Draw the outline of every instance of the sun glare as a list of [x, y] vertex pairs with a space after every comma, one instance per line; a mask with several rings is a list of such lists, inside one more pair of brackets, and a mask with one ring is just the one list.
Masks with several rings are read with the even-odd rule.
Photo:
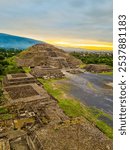
[[72, 42], [56, 40], [49, 40], [45, 41], [47, 42], [54, 45], [59, 46], [65, 47], [80, 48], [90, 50], [112, 50], [113, 48], [112, 43], [105, 42], [91, 41], [87, 41], [85, 44], [85, 41], [80, 41], [76, 42], [72, 41]]

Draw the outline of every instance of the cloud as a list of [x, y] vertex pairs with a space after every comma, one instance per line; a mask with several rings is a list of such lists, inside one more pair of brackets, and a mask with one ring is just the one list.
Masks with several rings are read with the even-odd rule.
[[6, 31], [10, 32], [19, 33], [27, 35], [31, 35], [35, 36], [36, 35], [42, 38], [42, 37], [53, 38], [57, 37], [61, 38], [65, 37], [78, 39], [82, 38], [83, 39], [89, 39], [108, 41], [112, 41], [112, 0], [68, 0], [64, 1], [54, 0], [12, 0], [11, 1], [5, 0], [0, 0], [0, 18], [1, 22], [0, 27], [0, 32]]

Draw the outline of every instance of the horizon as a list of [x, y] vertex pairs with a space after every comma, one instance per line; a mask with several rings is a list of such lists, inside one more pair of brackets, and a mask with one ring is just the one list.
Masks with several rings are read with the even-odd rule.
[[[112, 47], [113, 48], [111, 45], [107, 47], [105, 44], [103, 48], [103, 45], [102, 47], [98, 45], [97, 47], [93, 46], [93, 47], [90, 45], [81, 45], [81, 46], [77, 44], [77, 46], [75, 46], [76, 44], [75, 45], [71, 45], [66, 43], [54, 42], [56, 43], [49, 41], [42, 41], [43, 40], [32, 38], [33, 37], [28, 37], [16, 35], [5, 33], [0, 33], [1, 34], [11, 36], [16, 36], [17, 37], [30, 39], [45, 43], [51, 44], [60, 48], [63, 48], [68, 49], [66, 48], [71, 49], [76, 49], [86, 51], [84, 50], [89, 51], [112, 51]], [[108, 49], [103, 49], [106, 48]]]
[[0, 33], [1, 34], [13, 36], [24, 38], [35, 40], [43, 42], [54, 45], [55, 46], [62, 48], [66, 48], [67, 49], [68, 48], [69, 50], [69, 48], [82, 50], [91, 51], [91, 50], [94, 51], [112, 51], [112, 47], [113, 48], [110, 42], [110, 45], [106, 46], [107, 45], [103, 45], [102, 48], [100, 45], [96, 46], [87, 45], [83, 44], [85, 45], [80, 44], [76, 46], [76, 44], [71, 45], [66, 43], [60, 43], [59, 41], [54, 43], [55, 42], [47, 41], [43, 41], [39, 39], [34, 39], [36, 38], [22, 36], [16, 35], [5, 33]]

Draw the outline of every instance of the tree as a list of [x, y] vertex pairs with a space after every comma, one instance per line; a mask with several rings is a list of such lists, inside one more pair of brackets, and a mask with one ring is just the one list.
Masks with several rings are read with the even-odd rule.
[[0, 60], [4, 60], [5, 59], [3, 55], [0, 55]]

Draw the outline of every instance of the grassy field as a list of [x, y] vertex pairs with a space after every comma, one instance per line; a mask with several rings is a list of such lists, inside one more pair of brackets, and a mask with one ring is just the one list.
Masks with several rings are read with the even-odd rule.
[[111, 75], [112, 77], [113, 73], [114, 72], [103, 72], [98, 74], [107, 75]]
[[43, 85], [44, 87], [48, 92], [50, 94], [57, 99], [59, 105], [65, 113], [67, 115], [70, 117], [79, 117], [81, 116], [85, 118], [94, 124], [103, 132], [110, 138], [112, 138], [113, 130], [112, 132], [112, 127], [111, 127], [104, 122], [98, 119], [101, 116], [103, 116], [112, 120], [112, 117], [110, 115], [106, 114], [103, 112], [95, 108], [86, 107], [86, 106], [81, 103], [77, 100], [71, 97], [66, 94], [65, 90], [68, 90], [68, 88], [66, 87], [63, 88], [63, 86], [61, 87], [57, 84], [57, 80], [52, 79], [50, 80], [46, 80], [39, 78], [38, 81], [40, 81]]

